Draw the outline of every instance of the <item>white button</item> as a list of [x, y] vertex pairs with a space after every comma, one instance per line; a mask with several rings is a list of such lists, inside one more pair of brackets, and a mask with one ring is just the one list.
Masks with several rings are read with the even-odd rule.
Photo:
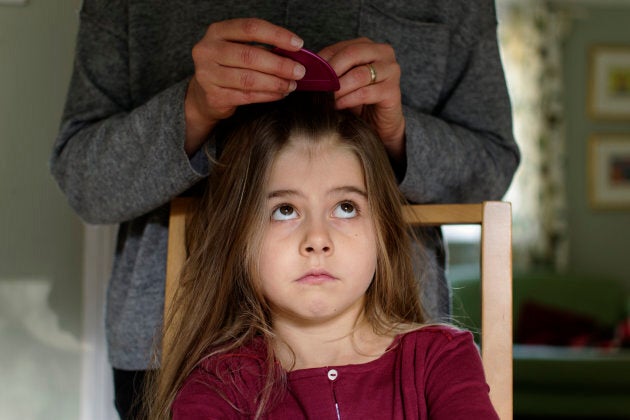
[[337, 379], [338, 375], [338, 372], [334, 369], [332, 369], [327, 372], [329, 380], [333, 381]]

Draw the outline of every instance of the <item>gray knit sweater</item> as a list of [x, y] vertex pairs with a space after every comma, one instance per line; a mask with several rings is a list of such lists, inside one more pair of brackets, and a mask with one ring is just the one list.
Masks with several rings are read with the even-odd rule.
[[[106, 326], [110, 360], [117, 369], [138, 370], [148, 368], [154, 337], [162, 321], [168, 202], [208, 174], [208, 162], [199, 154], [189, 160], [184, 151], [184, 94], [193, 69], [191, 47], [201, 38], [210, 22], [253, 15], [289, 28], [304, 39], [306, 48], [316, 51], [337, 41], [362, 36], [393, 45], [402, 70], [401, 85], [406, 123], [407, 165], [397, 169], [402, 175], [400, 187], [411, 202], [475, 202], [503, 197], [520, 159], [512, 134], [511, 111], [496, 41], [496, 20], [492, 0], [355, 0], [279, 1], [243, 0], [229, 2], [182, 0], [84, 0], [81, 12], [74, 70], [61, 127], [51, 158], [51, 170], [73, 209], [88, 223], [120, 223], [118, 242], [108, 293]], [[434, 314], [444, 310], [444, 295], [436, 291], [429, 305]]]

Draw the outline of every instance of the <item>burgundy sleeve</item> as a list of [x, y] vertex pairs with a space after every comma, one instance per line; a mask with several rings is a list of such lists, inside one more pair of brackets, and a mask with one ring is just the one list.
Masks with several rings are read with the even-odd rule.
[[483, 419], [499, 419], [489, 398], [489, 387], [486, 382], [480, 355], [470, 333], [446, 329], [436, 335], [425, 360], [425, 395], [429, 416], [432, 420]]

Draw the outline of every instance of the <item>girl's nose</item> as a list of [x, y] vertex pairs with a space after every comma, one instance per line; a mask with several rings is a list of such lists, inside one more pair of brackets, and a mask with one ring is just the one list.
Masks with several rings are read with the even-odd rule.
[[320, 254], [327, 255], [332, 253], [334, 249], [332, 240], [325, 222], [312, 220], [306, 223], [303, 241], [300, 246], [301, 253], [305, 256], [318, 255]]

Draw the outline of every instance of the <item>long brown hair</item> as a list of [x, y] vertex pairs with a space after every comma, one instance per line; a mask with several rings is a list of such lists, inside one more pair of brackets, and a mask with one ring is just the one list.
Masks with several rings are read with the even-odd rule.
[[234, 116], [217, 126], [212, 139], [219, 150], [223, 149], [219, 160], [215, 162], [205, 192], [187, 226], [188, 256], [180, 277], [180, 285], [173, 302], [169, 317], [165, 321], [165, 330], [175, 343], [151, 384], [148, 394], [150, 418], [170, 418], [170, 408], [184, 381], [201, 361], [210, 355], [228, 353], [261, 336], [268, 346], [267, 375], [266, 382], [258, 398], [257, 413], [245, 413], [259, 419], [274, 401], [272, 396], [285, 379], [281, 370], [273, 367], [275, 360], [271, 344], [274, 337], [269, 307], [252, 280], [256, 275], [257, 262], [263, 229], [270, 216], [264, 210], [265, 187], [275, 156], [296, 136], [316, 142], [333, 134], [340, 144], [353, 150], [363, 167], [368, 198], [377, 238], [377, 269], [366, 295], [364, 312], [367, 320], [378, 334], [385, 334], [405, 325], [418, 325], [425, 321], [412, 265], [410, 232], [402, 217], [403, 199], [382, 143], [369, 126], [350, 112], [335, 110], [332, 93], [293, 93], [283, 100], [272, 103], [240, 107]]

